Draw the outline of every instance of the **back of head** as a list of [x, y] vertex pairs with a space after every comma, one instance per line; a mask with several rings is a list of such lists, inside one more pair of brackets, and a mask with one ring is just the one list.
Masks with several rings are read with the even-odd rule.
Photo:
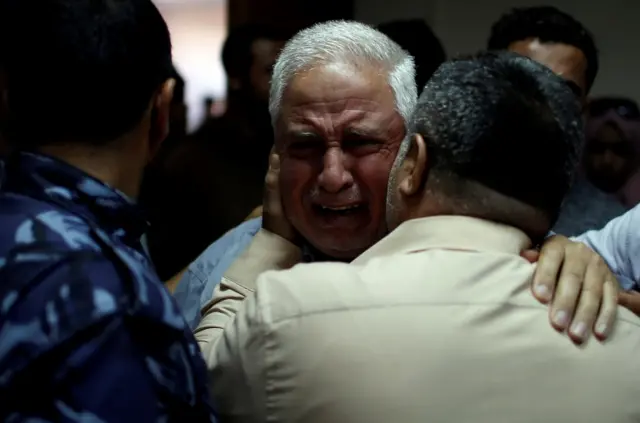
[[154, 95], [165, 81], [172, 76], [171, 46], [168, 28], [157, 9], [150, 0], [38, 0], [34, 1], [3, 0], [1, 26], [2, 62], [7, 75], [7, 94], [9, 113], [9, 136], [11, 143], [20, 148], [64, 142], [104, 144], [129, 132], [141, 121]]
[[593, 37], [587, 29], [578, 21], [570, 15], [552, 6], [535, 6], [537, 7], [515, 8], [504, 15], [492, 26], [488, 46], [488, 50], [507, 50], [512, 43], [532, 38], [538, 39], [543, 43], [561, 43], [575, 47], [583, 52], [587, 61], [586, 77], [587, 89], [591, 88], [598, 72], [599, 64], [598, 54]]
[[333, 65], [345, 65], [357, 68], [371, 67], [388, 74], [389, 84], [394, 93], [398, 112], [407, 122], [413, 111], [417, 97], [414, 65], [412, 57], [396, 43], [379, 31], [367, 25], [351, 21], [330, 21], [315, 25], [299, 32], [288, 42], [279, 57], [274, 68], [269, 101], [269, 109], [273, 123], [278, 118], [285, 89], [293, 77], [316, 66]]
[[[463, 58], [446, 63], [434, 74], [420, 98], [410, 128], [411, 132], [420, 134], [426, 139], [430, 179], [443, 182], [438, 188], [451, 201], [462, 205], [470, 214], [517, 226], [526, 231], [530, 222], [519, 222], [516, 204], [522, 204], [539, 212], [544, 217], [549, 227], [540, 230], [546, 232], [555, 220], [563, 199], [571, 184], [583, 139], [580, 107], [573, 93], [560, 78], [545, 67], [529, 59], [513, 53], [484, 53], [468, 58]], [[487, 201], [490, 192], [496, 193], [506, 201]]]
[[378, 26], [379, 30], [386, 35], [413, 56], [416, 69], [416, 80], [419, 92], [422, 90], [431, 76], [446, 59], [446, 53], [443, 46], [438, 38], [426, 22], [420, 19], [412, 19], [385, 23]]

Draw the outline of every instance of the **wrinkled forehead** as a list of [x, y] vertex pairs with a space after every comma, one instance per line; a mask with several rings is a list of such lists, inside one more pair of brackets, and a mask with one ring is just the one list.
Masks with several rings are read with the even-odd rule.
[[294, 76], [289, 82], [283, 93], [282, 101], [281, 120], [284, 124], [312, 115], [331, 115], [335, 117], [361, 113], [374, 114], [381, 118], [387, 118], [397, 115], [395, 96], [388, 80], [388, 74], [382, 70], [374, 67], [358, 67], [341, 64], [331, 64], [313, 67]]

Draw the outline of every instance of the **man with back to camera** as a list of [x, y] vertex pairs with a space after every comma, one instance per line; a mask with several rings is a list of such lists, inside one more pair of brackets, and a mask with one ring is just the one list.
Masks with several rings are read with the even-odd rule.
[[[290, 267], [297, 263], [313, 261], [348, 261], [363, 252], [386, 234], [385, 203], [389, 172], [406, 132], [405, 126], [415, 106], [415, 77], [411, 57], [385, 35], [370, 27], [356, 22], [335, 21], [321, 24], [303, 30], [287, 43], [274, 68], [270, 108], [275, 129], [277, 154], [272, 155], [272, 171], [268, 174], [262, 226], [244, 251], [232, 250], [223, 259], [235, 260], [219, 281], [208, 280], [207, 287], [215, 287], [204, 309], [204, 316], [196, 331], [196, 337], [207, 356], [235, 311], [254, 290], [256, 277], [263, 271]], [[608, 311], [616, 302], [614, 286], [600, 282], [609, 278], [608, 269], [597, 276], [600, 260], [597, 255], [587, 254], [587, 263], [578, 258], [587, 247], [581, 246], [577, 253], [567, 246], [567, 259], [562, 268], [559, 285], [550, 312], [552, 324], [561, 331], [571, 326], [570, 335], [579, 341], [586, 338], [593, 328], [601, 297], [603, 301], [599, 323], [611, 316]], [[538, 268], [536, 288], [549, 281], [548, 296], [552, 296], [560, 262], [564, 257], [565, 250], [562, 241], [548, 241]], [[584, 277], [584, 295], [574, 296], [570, 292], [582, 286]], [[548, 246], [558, 242], [563, 246], [557, 249]], [[543, 297], [535, 287], [537, 298]]]
[[[8, 140], [13, 151], [6, 163], [6, 176], [0, 188], [0, 324], [0, 421], [131, 422], [214, 422], [202, 357], [177, 305], [161, 284], [139, 241], [148, 226], [136, 203], [144, 167], [149, 162], [167, 134], [173, 88], [170, 35], [166, 24], [151, 0], [46, 0], [35, 2], [5, 0], [0, 3], [0, 64], [7, 77]], [[35, 98], [43, 97], [56, 102], [44, 114]]]
[[[520, 256], [520, 252], [545, 237], [557, 217], [563, 197], [570, 186], [582, 144], [583, 132], [580, 107], [568, 86], [546, 68], [527, 58], [505, 52], [484, 54], [444, 64], [427, 85], [408, 126], [412, 136], [404, 139], [391, 174], [387, 202], [387, 221], [392, 232], [350, 264], [334, 263], [303, 264], [286, 271], [264, 273], [258, 278], [257, 287], [206, 358], [211, 368], [212, 392], [222, 415], [234, 421], [358, 422], [497, 422], [633, 422], [640, 413], [638, 401], [640, 366], [635, 357], [640, 346], [640, 320], [623, 308], [606, 347], [590, 340], [579, 349], [547, 327], [547, 310], [528, 294], [535, 267]], [[524, 142], [515, 146], [515, 137]]]

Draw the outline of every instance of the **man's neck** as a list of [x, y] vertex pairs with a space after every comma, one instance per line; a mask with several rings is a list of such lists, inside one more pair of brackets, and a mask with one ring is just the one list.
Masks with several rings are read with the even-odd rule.
[[428, 186], [422, 199], [409, 206], [400, 220], [404, 221], [426, 217], [441, 216], [466, 216], [481, 219], [514, 227], [526, 233], [533, 240], [544, 239], [552, 225], [545, 213], [530, 205], [495, 191], [473, 181], [469, 181], [466, 186], [459, 187], [455, 195], [448, 195], [440, 187]]
[[142, 169], [138, 169], [132, 165], [132, 161], [123, 159], [128, 156], [123, 151], [110, 146], [103, 147], [80, 146], [73, 144], [61, 144], [59, 145], [50, 145], [37, 148], [38, 152], [54, 157], [71, 165], [81, 170], [96, 179], [120, 191], [133, 200], [137, 199], [142, 178]]

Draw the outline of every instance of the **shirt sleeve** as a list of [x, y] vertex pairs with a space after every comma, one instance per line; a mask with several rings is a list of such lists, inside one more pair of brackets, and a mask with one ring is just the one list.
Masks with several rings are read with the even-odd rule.
[[187, 270], [179, 281], [173, 294], [185, 317], [191, 329], [195, 329], [200, 321], [202, 309], [210, 302], [215, 288], [228, 268], [239, 256], [244, 249], [250, 244], [252, 239], [261, 227], [261, 219], [256, 219], [244, 223], [233, 229], [212, 244], [192, 263], [188, 266]]
[[213, 351], [216, 343], [220, 338], [225, 327], [233, 318], [247, 296], [255, 291], [256, 282], [260, 274], [269, 270], [281, 270], [290, 268], [301, 261], [302, 255], [300, 248], [281, 237], [264, 230], [260, 230], [253, 239], [249, 246], [229, 268], [218, 285], [214, 289], [213, 296], [203, 310], [203, 317], [201, 322], [194, 333], [209, 367], [214, 360]]
[[145, 359], [145, 339], [140, 337], [130, 325], [125, 312], [127, 290], [112, 263], [97, 254], [79, 252], [61, 262], [48, 262], [20, 263], [13, 268], [7, 282], [34, 275], [29, 269], [37, 269], [35, 275], [46, 275], [40, 282], [33, 281], [27, 293], [18, 299], [10, 292], [4, 297], [16, 299], [13, 303], [3, 309], [0, 324], [0, 404], [0, 421], [103, 422], [132, 422], [155, 421], [164, 414], [159, 408], [158, 394]]
[[264, 357], [267, 351], [268, 337], [257, 295], [250, 295], [242, 304], [233, 322], [228, 325], [216, 346], [210, 353], [209, 361], [210, 367], [209, 377], [212, 396], [221, 421], [232, 422], [264, 422], [266, 417], [266, 370]]
[[602, 256], [618, 279], [623, 289], [630, 289], [637, 288], [640, 280], [640, 230], [640, 204], [626, 213], [609, 222], [603, 229], [590, 231], [573, 239], [585, 244]]

